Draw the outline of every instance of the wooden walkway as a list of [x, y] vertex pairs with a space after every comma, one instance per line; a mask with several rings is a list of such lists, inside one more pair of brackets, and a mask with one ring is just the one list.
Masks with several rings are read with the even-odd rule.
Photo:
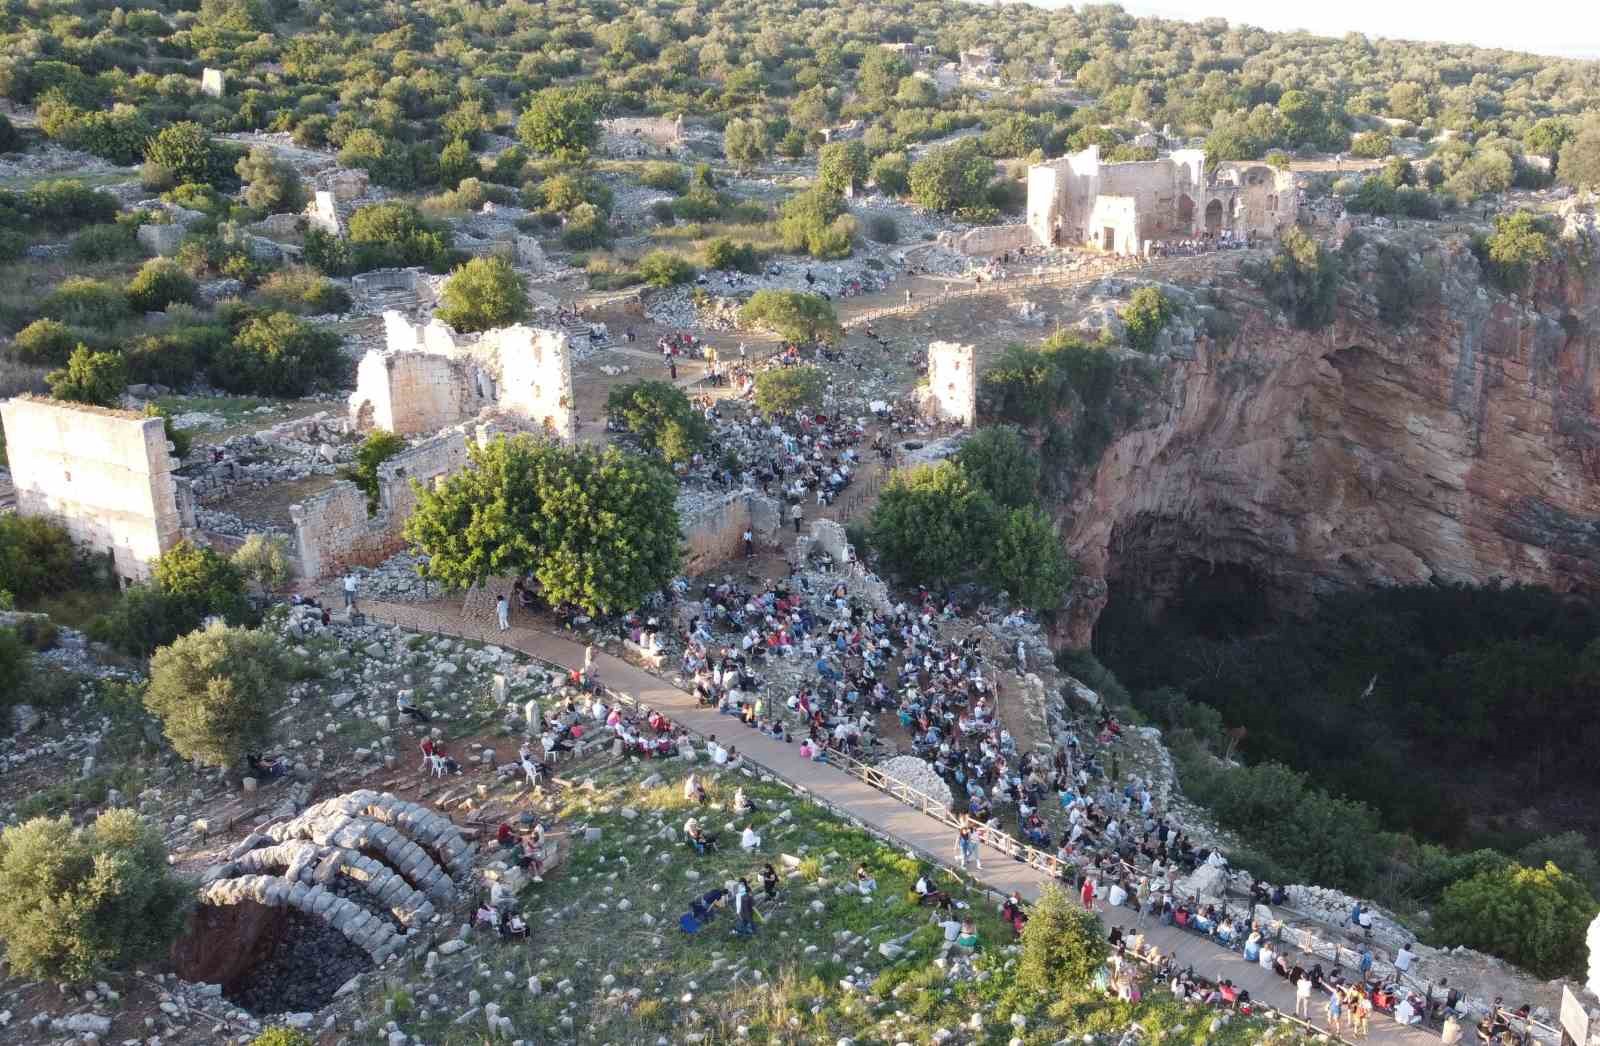
[[[736, 748], [755, 769], [764, 770], [931, 861], [953, 865], [956, 833], [944, 824], [828, 764], [801, 759], [797, 743], [781, 743], [743, 725], [738, 719], [699, 706], [691, 694], [628, 662], [596, 650], [594, 666], [603, 685], [641, 705], [657, 709], [702, 738], [715, 735], [720, 743]], [[405, 604], [362, 601], [359, 608], [372, 620], [418, 632], [448, 635], [511, 648], [569, 671], [582, 668], [585, 646], [543, 629], [527, 626], [525, 615], [513, 615], [514, 627], [501, 633], [491, 623], [464, 618], [455, 603]], [[1259, 1000], [1289, 1015], [1294, 1013], [1294, 993], [1285, 980], [1206, 939], [1151, 918], [1143, 929], [1148, 942], [1208, 979], [1228, 978]], [[971, 873], [980, 885], [1003, 894], [1015, 891], [1029, 901], [1036, 899], [1051, 876], [986, 845], [981, 853], [982, 868]], [[1402, 1027], [1384, 1015], [1374, 1014], [1369, 1041], [1400, 1046], [1437, 1046], [1437, 1036], [1423, 1029]], [[1125, 908], [1100, 913], [1108, 925], [1133, 926], [1134, 912]], [[1326, 995], [1314, 994], [1312, 1018], [1323, 1027]]]

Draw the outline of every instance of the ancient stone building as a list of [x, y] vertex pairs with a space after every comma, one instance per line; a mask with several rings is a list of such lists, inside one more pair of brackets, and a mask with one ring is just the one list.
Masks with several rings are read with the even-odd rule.
[[226, 77], [223, 70], [208, 67], [203, 69], [201, 78], [200, 89], [202, 94], [214, 98], [220, 98], [224, 96], [226, 89]]
[[1207, 174], [1203, 149], [1178, 150], [1151, 161], [1108, 163], [1100, 160], [1098, 146], [1029, 168], [1028, 225], [1037, 244], [1084, 245], [1125, 255], [1139, 255], [1149, 241], [1229, 233], [1272, 236], [1296, 220], [1297, 203], [1292, 174], [1257, 163], [1223, 163]]
[[17, 397], [0, 406], [18, 513], [55, 519], [89, 552], [110, 553], [117, 574], [126, 583], [147, 578], [153, 561], [184, 538], [185, 531], [194, 528], [193, 500], [186, 482], [175, 475], [162, 420], [130, 412], [31, 397]]
[[975, 424], [977, 392], [975, 346], [933, 341], [928, 348], [929, 362], [927, 396], [927, 407], [934, 416], [942, 420], [950, 420], [969, 427]]
[[396, 311], [385, 312], [386, 348], [367, 352], [357, 369], [357, 389], [349, 399], [351, 421], [358, 431], [382, 429], [406, 435], [432, 432], [491, 410], [507, 420], [560, 439], [571, 440], [576, 432], [570, 349], [565, 333], [519, 325], [463, 336], [437, 320], [418, 326]]
[[673, 146], [681, 143], [685, 134], [682, 115], [673, 118], [657, 117], [617, 117], [604, 122], [605, 129], [610, 133], [643, 138], [661, 146]]

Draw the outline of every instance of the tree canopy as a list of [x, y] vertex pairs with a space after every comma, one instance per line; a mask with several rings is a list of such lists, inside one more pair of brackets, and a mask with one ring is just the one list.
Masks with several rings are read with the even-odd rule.
[[470, 465], [433, 488], [415, 487], [419, 501], [405, 528], [406, 539], [430, 557], [430, 575], [449, 587], [463, 589], [490, 579], [532, 575], [551, 605], [571, 603], [592, 612], [633, 610], [675, 576], [680, 557], [675, 481], [663, 464], [613, 448], [566, 447], [524, 435], [469, 448]]
[[243, 763], [247, 753], [261, 750], [270, 736], [273, 722], [285, 698], [287, 665], [274, 636], [266, 632], [234, 627], [218, 622], [205, 629], [191, 632], [156, 650], [150, 661], [150, 682], [145, 698], [146, 708], [161, 721], [165, 735], [181, 757], [217, 767], [232, 767]]

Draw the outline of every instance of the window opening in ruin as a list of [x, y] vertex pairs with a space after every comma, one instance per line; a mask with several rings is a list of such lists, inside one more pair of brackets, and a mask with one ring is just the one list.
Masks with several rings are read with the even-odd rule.
[[1102, 236], [1102, 245], [1104, 250], [1109, 251], [1114, 250], [1115, 238], [1115, 232], [1113, 227], [1109, 226], [1104, 226]]

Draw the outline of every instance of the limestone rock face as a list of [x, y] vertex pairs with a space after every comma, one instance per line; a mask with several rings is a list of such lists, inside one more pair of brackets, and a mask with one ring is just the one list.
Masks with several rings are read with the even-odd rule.
[[1600, 914], [1590, 924], [1587, 935], [1587, 945], [1589, 957], [1587, 987], [1590, 992], [1600, 995]]
[[1239, 330], [1223, 344], [1200, 336], [1192, 350], [1164, 360], [1139, 422], [1112, 441], [1091, 471], [1080, 476], [1064, 520], [1064, 539], [1083, 576], [1057, 640], [1086, 645], [1111, 586], [1130, 585], [1158, 603], [1193, 570], [1235, 564], [1280, 601], [1302, 602], [1315, 593], [1374, 584], [1504, 580], [1547, 585], [1561, 592], [1600, 584], [1600, 275], [1577, 264], [1572, 243], [1538, 270], [1526, 296], [1510, 296], [1486, 286], [1464, 235], [1406, 241], [1391, 231], [1420, 281], [1405, 323], [1395, 327], [1377, 313], [1377, 243], [1369, 241], [1353, 253], [1334, 323], [1319, 331], [1292, 330], [1251, 284], [1229, 285], [1229, 313]]

